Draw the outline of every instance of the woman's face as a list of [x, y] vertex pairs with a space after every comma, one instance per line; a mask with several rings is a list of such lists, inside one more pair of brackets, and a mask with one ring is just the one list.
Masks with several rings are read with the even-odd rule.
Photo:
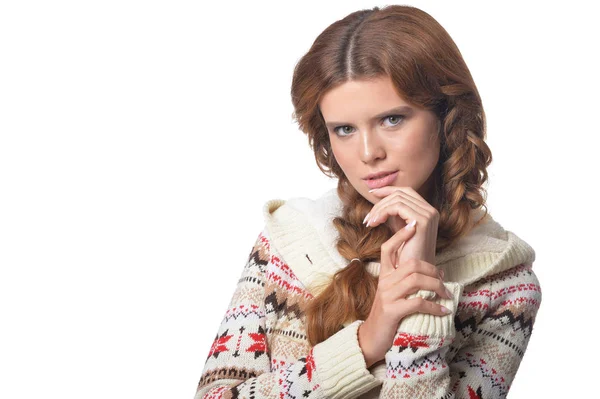
[[[438, 134], [440, 122], [433, 112], [417, 108], [411, 105], [398, 95], [389, 76], [385, 76], [371, 80], [356, 80], [346, 82], [326, 92], [322, 98], [319, 105], [329, 133], [329, 137], [335, 159], [352, 185], [361, 195], [374, 204], [381, 199], [368, 192], [372, 188], [388, 185], [400, 187], [411, 187], [429, 202], [430, 189], [433, 178], [432, 173], [439, 159], [440, 147]], [[369, 179], [371, 174], [392, 173], [386, 179]]]

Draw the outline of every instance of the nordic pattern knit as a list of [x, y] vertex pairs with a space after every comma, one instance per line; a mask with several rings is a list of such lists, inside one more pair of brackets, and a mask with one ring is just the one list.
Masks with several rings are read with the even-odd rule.
[[[205, 362], [195, 398], [378, 398], [506, 398], [528, 344], [541, 299], [540, 283], [532, 270], [533, 250], [510, 232], [507, 242], [511, 243], [493, 257], [479, 256], [469, 257], [459, 250], [445, 257], [436, 257], [436, 264], [445, 271], [445, 285], [453, 294], [453, 299], [440, 298], [424, 290], [410, 296], [428, 297], [452, 310], [452, 315], [436, 316], [420, 313], [407, 316], [401, 321], [392, 346], [385, 355], [385, 362], [367, 368], [357, 337], [357, 328], [364, 320], [348, 321], [336, 334], [311, 348], [306, 337], [304, 308], [319, 291], [316, 278], [301, 265], [293, 251], [300, 247], [296, 237], [287, 242], [295, 246], [288, 246], [276, 226], [268, 222], [268, 227], [260, 233], [248, 259]], [[293, 227], [296, 236], [298, 226], [289, 217], [282, 212], [278, 215], [285, 218], [284, 229]], [[307, 246], [297, 253], [313, 250], [313, 258], [319, 258], [306, 235], [303, 240]], [[477, 250], [479, 255], [488, 253], [499, 242], [489, 240], [489, 246]], [[285, 203], [271, 201], [267, 206], [269, 214]], [[374, 275], [378, 275], [378, 263], [372, 262], [367, 269]], [[463, 248], [474, 252], [473, 242], [463, 241]], [[298, 275], [289, 264], [283, 253], [296, 263]], [[483, 229], [486, 233], [477, 239], [500, 236]], [[486, 225], [498, 229], [499, 225], [492, 221]], [[483, 272], [483, 264], [494, 264]]]

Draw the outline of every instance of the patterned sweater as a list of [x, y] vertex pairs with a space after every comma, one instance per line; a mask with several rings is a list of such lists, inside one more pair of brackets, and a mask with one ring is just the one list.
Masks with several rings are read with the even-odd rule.
[[[341, 202], [333, 189], [316, 200], [301, 198], [268, 201], [264, 208], [266, 226], [254, 244], [205, 362], [195, 398], [267, 398], [271, 399], [362, 398], [503, 398], [507, 396], [528, 344], [541, 299], [540, 284], [532, 269], [535, 253], [529, 245], [511, 232], [505, 230], [488, 214], [485, 221], [452, 245], [436, 255], [435, 265], [445, 273], [444, 284], [453, 294], [453, 299], [440, 298], [430, 291], [422, 290], [408, 297], [420, 296], [431, 299], [453, 310], [448, 316], [435, 316], [423, 313], [412, 314], [402, 319], [392, 345], [385, 356], [385, 362], [377, 362], [368, 369], [357, 338], [357, 328], [364, 320], [348, 320], [337, 333], [313, 347], [307, 343], [304, 308], [329, 282], [334, 272], [350, 263], [336, 250], [337, 233], [330, 220], [341, 211]], [[377, 277], [380, 263], [372, 262], [365, 267]], [[474, 210], [474, 217], [483, 217], [483, 210]]]

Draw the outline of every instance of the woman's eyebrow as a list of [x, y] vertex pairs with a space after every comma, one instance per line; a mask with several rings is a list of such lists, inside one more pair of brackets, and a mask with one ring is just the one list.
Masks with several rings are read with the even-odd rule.
[[[412, 111], [412, 107], [408, 106], [399, 106], [376, 115], [371, 120], [375, 120], [394, 113], [399, 113], [408, 112]], [[345, 122], [336, 122], [330, 121], [332, 122], [326, 122], [326, 126], [329, 128], [333, 128], [338, 125], [346, 125], [349, 123]]]

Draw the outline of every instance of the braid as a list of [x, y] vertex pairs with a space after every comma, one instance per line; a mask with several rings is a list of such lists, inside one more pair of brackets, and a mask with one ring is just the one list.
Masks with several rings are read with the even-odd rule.
[[372, 204], [358, 193], [345, 178], [339, 178], [337, 192], [343, 204], [342, 215], [334, 218], [333, 223], [339, 234], [337, 245], [338, 252], [346, 259], [352, 259], [346, 267], [337, 271], [334, 275], [329, 285], [307, 305], [306, 311], [307, 317], [307, 330], [309, 343], [313, 346], [323, 341], [338, 331], [345, 321], [358, 319], [365, 320], [370, 312], [377, 289], [378, 278], [366, 270], [366, 264], [371, 261], [379, 261], [381, 253], [381, 245], [391, 237], [392, 231], [385, 223], [374, 227], [366, 227], [362, 222], [367, 213], [371, 210]]
[[[466, 85], [455, 84], [441, 87], [442, 92], [447, 95], [448, 111], [444, 120], [443, 132], [440, 136], [444, 142], [442, 146], [444, 153], [440, 156], [439, 171], [436, 167], [436, 178], [435, 187], [442, 190], [434, 205], [439, 211], [440, 215], [438, 237], [436, 251], [440, 251], [468, 232], [471, 221], [469, 217], [472, 209], [484, 208], [487, 215], [486, 199], [488, 193], [483, 185], [488, 179], [487, 167], [492, 161], [491, 151], [484, 139], [486, 130], [484, 113], [479, 96]], [[478, 224], [485, 218], [481, 218], [477, 223]]]

